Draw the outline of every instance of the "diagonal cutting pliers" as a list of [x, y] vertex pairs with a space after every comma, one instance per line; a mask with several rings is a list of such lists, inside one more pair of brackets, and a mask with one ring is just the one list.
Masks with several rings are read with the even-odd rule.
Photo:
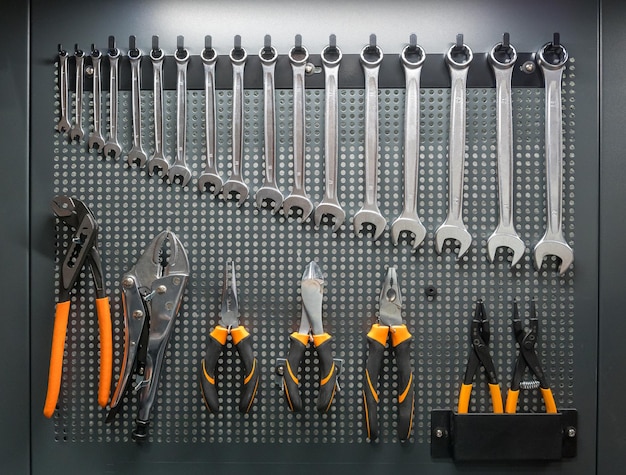
[[463, 414], [468, 413], [471, 394], [475, 377], [478, 373], [481, 366], [484, 368], [493, 408], [493, 413], [503, 414], [503, 405], [500, 385], [499, 385], [494, 363], [489, 351], [489, 343], [491, 335], [490, 328], [485, 309], [484, 303], [482, 299], [477, 301], [475, 308], [473, 318], [470, 327], [470, 337], [471, 345], [469, 356], [463, 381], [461, 385], [458, 404], [458, 413]]
[[230, 334], [244, 366], [244, 378], [239, 407], [240, 412], [247, 413], [251, 408], [258, 388], [260, 375], [257, 362], [252, 345], [252, 338], [244, 326], [240, 324], [234, 262], [228, 259], [225, 265], [221, 304], [220, 319], [215, 328], [210, 332], [205, 355], [201, 362], [200, 380], [202, 393], [205, 404], [209, 412], [216, 412], [220, 409], [216, 385], [216, 368], [218, 360], [226, 344], [228, 335]]
[[363, 393], [367, 437], [371, 440], [378, 439], [378, 429], [377, 406], [379, 400], [378, 389], [378, 381], [384, 353], [389, 335], [391, 335], [391, 343], [398, 368], [399, 383], [398, 388], [398, 437], [403, 441], [408, 439], [411, 434], [414, 412], [414, 381], [410, 355], [412, 336], [401, 316], [402, 298], [395, 267], [389, 267], [381, 290], [379, 301], [378, 322], [373, 324], [367, 335], [369, 346]]
[[304, 357], [304, 353], [309, 341], [313, 343], [319, 358], [320, 368], [320, 387], [316, 403], [317, 410], [321, 412], [329, 411], [337, 389], [337, 369], [333, 357], [331, 345], [331, 335], [324, 331], [322, 319], [322, 308], [324, 277], [317, 262], [311, 261], [305, 269], [301, 281], [302, 314], [299, 330], [290, 335], [291, 342], [283, 375], [283, 385], [288, 405], [291, 411], [297, 412], [302, 410], [302, 401], [299, 391], [299, 380], [297, 376], [300, 365]]
[[105, 422], [111, 422], [120, 410], [122, 399], [130, 387], [139, 394], [138, 414], [135, 421], [136, 425], [132, 435], [133, 440], [140, 442], [147, 439], [151, 410], [155, 400], [166, 348], [173, 329], [175, 319], [178, 314], [186, 286], [189, 279], [190, 268], [186, 252], [182, 244], [173, 232], [166, 230], [157, 235], [139, 258], [134, 266], [122, 277], [121, 286], [125, 329], [124, 356], [120, 374], [107, 417]]
[[535, 301], [531, 300], [531, 305], [529, 323], [529, 328], [525, 329], [519, 316], [518, 303], [514, 300], [513, 307], [513, 325], [514, 335], [519, 348], [519, 352], [516, 360], [515, 367], [510, 387], [507, 394], [505, 413], [516, 413], [520, 387], [522, 384], [522, 378], [527, 367], [537, 379], [538, 386], [544, 401], [546, 413], [557, 413], [557, 409], [555, 401], [546, 376], [543, 370], [535, 349], [537, 343], [538, 333], [538, 319], [536, 313], [536, 308]]
[[62, 379], [64, 350], [70, 309], [71, 292], [79, 277], [83, 268], [87, 264], [90, 268], [95, 287], [96, 299], [95, 303], [100, 335], [100, 368], [98, 398], [99, 405], [105, 407], [109, 400], [112, 372], [112, 330], [109, 299], [105, 289], [101, 258], [97, 247], [98, 225], [93, 214], [82, 201], [66, 196], [56, 196], [52, 201], [52, 208], [57, 218], [74, 231], [64, 256], [60, 271], [58, 304], [56, 304], [47, 393], [43, 413], [48, 418], [52, 417], [58, 401]]

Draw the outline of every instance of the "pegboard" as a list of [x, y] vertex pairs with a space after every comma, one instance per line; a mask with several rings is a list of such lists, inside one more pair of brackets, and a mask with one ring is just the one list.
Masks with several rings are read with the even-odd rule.
[[[124, 151], [117, 162], [86, 150], [86, 142], [69, 144], [65, 135], [53, 135], [54, 165], [53, 193], [78, 197], [90, 206], [100, 225], [100, 248], [112, 303], [115, 384], [123, 355], [123, 324], [119, 280], [159, 231], [168, 228], [177, 234], [188, 252], [192, 273], [168, 348], [151, 422], [150, 441], [168, 443], [366, 443], [361, 391], [367, 348], [365, 336], [375, 317], [379, 292], [387, 266], [395, 264], [404, 298], [403, 316], [414, 337], [412, 357], [416, 384], [416, 409], [411, 443], [429, 444], [431, 408], [455, 408], [470, 345], [468, 332], [475, 299], [484, 298], [492, 327], [491, 349], [504, 392], [511, 376], [516, 354], [510, 319], [512, 298], [521, 299], [521, 315], [527, 318], [529, 298], [536, 297], [540, 323], [539, 355], [551, 383], [558, 407], [571, 407], [574, 402], [574, 269], [559, 277], [554, 257], [538, 272], [532, 268], [531, 251], [545, 227], [544, 90], [535, 88], [513, 89], [516, 223], [527, 250], [523, 259], [511, 270], [509, 254], [500, 250], [493, 265], [486, 258], [486, 241], [497, 224], [497, 204], [494, 88], [468, 88], [464, 220], [474, 239], [470, 252], [457, 262], [455, 249], [449, 241], [440, 257], [434, 250], [434, 231], [445, 219], [447, 204], [447, 157], [450, 91], [444, 88], [422, 88], [420, 167], [418, 210], [429, 235], [415, 253], [406, 235], [393, 247], [388, 228], [377, 242], [369, 234], [353, 235], [351, 219], [360, 207], [363, 193], [364, 95], [363, 89], [340, 89], [339, 197], [348, 218], [337, 234], [326, 222], [319, 228], [254, 206], [254, 192], [263, 185], [263, 91], [245, 90], [244, 175], [251, 194], [242, 206], [199, 192], [195, 181], [204, 169], [205, 152], [203, 91], [188, 91], [187, 161], [194, 178], [185, 189], [127, 165]], [[104, 424], [105, 411], [97, 407], [98, 333], [91, 280], [83, 274], [74, 293], [66, 349], [62, 390], [54, 420], [55, 440], [71, 443], [129, 441], [137, 410], [135, 396], [126, 399], [114, 423]], [[334, 356], [344, 360], [339, 392], [328, 415], [318, 414], [313, 404], [317, 391], [317, 361], [314, 352], [307, 350], [301, 372], [305, 411], [293, 415], [275, 384], [275, 360], [288, 354], [289, 334], [297, 329], [300, 316], [299, 288], [302, 271], [311, 258], [316, 260], [326, 276], [323, 313], [325, 329], [333, 335]], [[262, 377], [254, 408], [247, 416], [238, 412], [239, 389], [243, 376], [238, 357], [230, 342], [218, 363], [217, 380], [221, 411], [214, 415], [205, 410], [197, 378], [209, 331], [218, 321], [224, 260], [228, 257], [235, 259], [241, 319], [252, 335]], [[379, 93], [380, 154], [378, 179], [380, 210], [390, 223], [402, 210], [404, 89], [381, 89]], [[575, 250], [575, 60], [571, 58], [563, 80], [564, 127], [564, 230]], [[306, 187], [314, 204], [322, 200], [324, 184], [324, 90], [306, 90]], [[278, 185], [285, 196], [292, 186], [292, 91], [276, 91]], [[386, 351], [380, 381], [380, 441], [384, 444], [400, 444], [396, 438], [395, 367], [392, 356]], [[231, 169], [231, 91], [217, 91], [218, 165], [224, 180]], [[119, 140], [125, 152], [132, 146], [130, 91], [119, 92]], [[174, 91], [165, 91], [165, 152], [175, 156], [176, 97]], [[143, 144], [149, 157], [154, 147], [151, 91], [142, 92]], [[543, 411], [538, 395], [520, 395], [520, 411]], [[484, 387], [473, 393], [471, 411], [491, 410]], [[59, 226], [56, 233], [57, 265], [68, 231]], [[91, 118], [93, 102], [90, 92], [85, 95], [84, 123]], [[103, 95], [103, 133], [106, 139], [107, 95]], [[58, 89], [54, 116], [49, 119], [51, 131], [59, 115]], [[434, 299], [424, 293], [430, 284], [439, 291]], [[48, 79], [56, 85], [56, 72]]]

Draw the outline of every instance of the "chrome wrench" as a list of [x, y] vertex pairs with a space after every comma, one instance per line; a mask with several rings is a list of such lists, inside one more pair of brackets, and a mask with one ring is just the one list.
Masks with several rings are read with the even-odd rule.
[[548, 255], [553, 255], [561, 259], [559, 273], [563, 276], [573, 262], [574, 258], [573, 250], [565, 239], [562, 226], [563, 180], [563, 156], [562, 146], [563, 142], [562, 117], [561, 88], [562, 74], [568, 59], [568, 54], [565, 48], [556, 41], [543, 46], [537, 54], [537, 62], [543, 73], [545, 84], [545, 123], [546, 187], [546, 232], [534, 248], [535, 266], [538, 271], [541, 267], [544, 257]]
[[293, 148], [294, 152], [293, 169], [293, 185], [290, 195], [286, 197], [283, 203], [283, 212], [285, 217], [289, 217], [292, 208], [296, 207], [302, 209], [301, 222], [305, 222], [312, 212], [314, 207], [306, 192], [305, 185], [305, 155], [306, 151], [305, 130], [305, 82], [306, 66], [309, 56], [307, 49], [301, 43], [301, 39], [298, 34], [296, 38], [296, 45], [289, 50], [288, 55], [292, 67], [293, 87]]
[[465, 157], [466, 98], [466, 85], [468, 69], [473, 58], [473, 54], [470, 48], [461, 41], [461, 45], [455, 44], [447, 52], [445, 58], [448, 65], [451, 79], [451, 101], [448, 161], [448, 214], [444, 223], [435, 231], [435, 248], [437, 253], [441, 254], [444, 242], [449, 239], [456, 239], [460, 245], [457, 259], [461, 258], [468, 250], [472, 242], [472, 238], [463, 221], [463, 192]]
[[523, 256], [525, 251], [525, 245], [515, 229], [514, 218], [514, 167], [511, 82], [513, 70], [517, 57], [515, 48], [508, 43], [508, 39], [505, 34], [505, 41], [494, 46], [489, 53], [488, 58], [496, 79], [497, 151], [497, 163], [499, 210], [499, 222], [494, 232], [488, 239], [487, 244], [488, 258], [493, 264], [497, 248], [506, 247], [513, 251], [511, 266], [515, 266]]
[[164, 155], [164, 115], [163, 111], [164, 107], [163, 82], [163, 64], [165, 56], [164, 52], [158, 47], [158, 37], [153, 35], [153, 44], [149, 55], [150, 57], [153, 69], [153, 90], [154, 104], [153, 108], [154, 118], [154, 131], [155, 149], [153, 154], [148, 161], [147, 166], [149, 175], [153, 176], [155, 169], [159, 169], [162, 178], [167, 178], [171, 164], [170, 158]]
[[135, 37], [131, 35], [130, 42], [130, 47], [128, 53], [131, 69], [131, 91], [132, 113], [133, 144], [128, 154], [127, 161], [129, 167], [136, 163], [140, 169], [146, 164], [147, 156], [142, 146], [141, 117], [141, 61], [142, 53], [135, 45]]
[[243, 151], [244, 141], [243, 137], [244, 115], [244, 88], [243, 84], [244, 76], [244, 72], [247, 56], [245, 49], [241, 47], [241, 40], [238, 34], [235, 38], [235, 46], [231, 50], [229, 55], [233, 71], [232, 127], [232, 169], [229, 178], [222, 188], [222, 197], [225, 201], [232, 195], [238, 195], [238, 206], [241, 206], [247, 198], [249, 192], [247, 187], [243, 180]]
[[101, 123], [102, 117], [101, 106], [102, 108], [101, 95], [101, 63], [102, 53], [92, 45], [91, 57], [91, 61], [93, 69], [93, 74], [92, 78], [93, 86], [93, 130], [89, 136], [88, 141], [88, 150], [95, 149], [102, 151], [104, 144], [104, 139], [102, 135], [102, 128]]
[[367, 222], [374, 225], [374, 240], [378, 239], [384, 231], [386, 226], [386, 220], [380, 212], [378, 205], [377, 191], [378, 151], [378, 77], [380, 65], [383, 59], [383, 50], [372, 41], [370, 45], [365, 46], [360, 53], [360, 60], [365, 76], [365, 174], [364, 203], [353, 219], [354, 231], [357, 236], [363, 224]]
[[75, 64], [76, 72], [74, 110], [74, 123], [69, 132], [70, 142], [80, 142], [85, 134], [82, 125], [83, 93], [84, 73], [84, 64], [85, 52], [76, 45], [74, 56], [75, 56]]
[[174, 55], [177, 65], [177, 135], [176, 139], [177, 145], [177, 150], [175, 162], [169, 169], [167, 176], [170, 183], [175, 182], [176, 178], [180, 176], [180, 183], [183, 187], [187, 185], [191, 178], [191, 172], [186, 163], [186, 130], [187, 108], [187, 68], [190, 57], [189, 51], [183, 46], [182, 41], [179, 36], [179, 45]]
[[266, 46], [259, 51], [259, 57], [262, 65], [263, 75], [264, 101], [264, 144], [265, 166], [265, 180], [263, 185], [256, 193], [255, 197], [257, 207], [261, 208], [264, 203], [271, 203], [274, 214], [282, 208], [284, 198], [277, 186], [276, 173], [276, 129], [275, 106], [275, 82], [274, 78], [275, 70], [275, 65], [278, 58], [277, 50], [271, 46], [268, 36], [266, 39]]
[[418, 184], [419, 172], [420, 120], [420, 82], [422, 66], [426, 58], [426, 54], [421, 46], [417, 45], [415, 37], [412, 35], [410, 44], [404, 47], [400, 54], [400, 58], [404, 71], [406, 84], [404, 134], [404, 205], [402, 213], [391, 225], [391, 238], [394, 245], [398, 244], [400, 234], [404, 231], [413, 233], [415, 237], [413, 245], [413, 250], [417, 249], [423, 241], [426, 235], [426, 230], [419, 217], [417, 211]]
[[339, 108], [338, 73], [342, 57], [342, 52], [336, 45], [336, 38], [332, 35], [328, 46], [324, 48], [321, 54], [321, 58], [325, 74], [325, 193], [321, 202], [317, 205], [314, 216], [315, 226], [319, 227], [323, 215], [329, 215], [334, 217], [333, 231], [338, 231], [345, 219], [346, 214], [339, 203], [337, 191], [338, 185], [338, 168], [339, 162], [338, 158], [339, 150], [338, 144], [339, 140]]
[[59, 45], [58, 57], [59, 59], [59, 83], [60, 105], [60, 109], [61, 117], [55, 128], [58, 132], [63, 133], [68, 132], [71, 126], [68, 119], [69, 86], [68, 81], [68, 59], [69, 57], [68, 52]]
[[200, 192], [210, 191], [215, 195], [219, 194], [223, 186], [223, 182], [217, 167], [217, 132], [216, 109], [215, 78], [215, 67], [218, 57], [217, 53], [210, 45], [210, 37], [207, 37], [206, 45], [201, 54], [201, 58], [204, 68], [205, 112], [206, 166], [204, 171], [198, 179], [198, 187]]
[[109, 134], [108, 139], [103, 148], [103, 153], [106, 158], [110, 156], [114, 159], [120, 158], [121, 150], [118, 140], [118, 87], [119, 61], [121, 54], [120, 50], [115, 47], [115, 42], [114, 38], [110, 37], [108, 55], [110, 68], [109, 107]]

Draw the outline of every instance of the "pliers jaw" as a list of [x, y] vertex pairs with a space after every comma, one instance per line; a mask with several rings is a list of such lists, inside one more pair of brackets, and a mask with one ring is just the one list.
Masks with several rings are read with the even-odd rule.
[[240, 314], [239, 310], [234, 262], [232, 259], [228, 259], [225, 264], [224, 271], [224, 278], [222, 292], [220, 319], [219, 324], [228, 329], [238, 327]]
[[385, 326], [397, 326], [403, 323], [401, 314], [402, 304], [402, 297], [398, 281], [396, 267], [388, 267], [386, 276], [382, 286], [379, 301], [379, 322]]

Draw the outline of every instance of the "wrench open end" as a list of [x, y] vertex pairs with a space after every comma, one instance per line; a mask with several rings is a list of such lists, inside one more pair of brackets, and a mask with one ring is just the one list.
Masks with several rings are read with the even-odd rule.
[[105, 157], [110, 157], [116, 160], [120, 157], [121, 153], [121, 148], [119, 144], [114, 142], [109, 141], [104, 145], [103, 149], [103, 153]]
[[143, 150], [139, 149], [133, 147], [128, 154], [127, 161], [129, 168], [136, 164], [139, 168], [143, 168], [147, 161], [147, 155]]
[[543, 261], [546, 256], [551, 255], [555, 256], [561, 259], [561, 263], [559, 269], [559, 273], [562, 277], [573, 263], [574, 259], [573, 249], [566, 242], [555, 240], [547, 240], [544, 236], [535, 247], [534, 252], [536, 270], [540, 270], [542, 266]]
[[344, 210], [338, 204], [330, 203], [326, 203], [322, 201], [315, 209], [314, 220], [315, 226], [319, 227], [322, 221], [322, 217], [325, 215], [332, 217], [330, 221], [332, 223], [334, 220], [333, 231], [337, 232], [345, 220], [346, 214]]
[[200, 193], [209, 192], [216, 196], [220, 193], [223, 187], [223, 182], [220, 176], [212, 173], [208, 173], [205, 171], [198, 179], [198, 187]]
[[222, 197], [224, 201], [229, 200], [231, 196], [238, 197], [238, 206], [241, 206], [246, 200], [248, 196], [249, 191], [247, 186], [243, 182], [230, 179], [223, 185], [222, 190]]
[[443, 246], [446, 240], [451, 239], [458, 241], [460, 246], [458, 251], [457, 260], [461, 258], [470, 248], [472, 241], [472, 237], [466, 229], [457, 225], [452, 225], [444, 223], [435, 231], [435, 247], [437, 254], [442, 254]]
[[300, 218], [300, 222], [304, 223], [309, 217], [313, 211], [314, 206], [308, 197], [299, 195], [295, 195], [292, 193], [284, 200], [283, 205], [283, 212], [285, 217], [289, 217], [291, 213], [292, 208], [299, 208], [302, 210], [302, 214]]
[[391, 224], [391, 235], [392, 243], [396, 246], [398, 245], [399, 239], [402, 232], [406, 232], [414, 234], [415, 238], [413, 244], [413, 250], [415, 251], [425, 239], [427, 233], [425, 228], [419, 219], [412, 218], [408, 217], [400, 216]]
[[525, 251], [525, 244], [519, 236], [515, 234], [505, 234], [497, 230], [488, 238], [487, 245], [488, 256], [490, 263], [494, 262], [496, 254], [498, 248], [507, 248], [513, 251], [513, 255], [511, 263], [511, 267], [514, 267], [521, 259], [524, 255]]
[[377, 240], [384, 232], [386, 225], [386, 220], [379, 212], [362, 209], [354, 215], [353, 222], [355, 235], [359, 236], [362, 226], [366, 223], [373, 224], [374, 230], [373, 240]]
[[91, 150], [97, 150], [102, 151], [103, 148], [105, 143], [103, 138], [101, 134], [92, 133], [89, 137], [88, 142], [88, 149]]
[[158, 157], [154, 156], [148, 161], [147, 166], [148, 172], [150, 176], [154, 176], [155, 170], [159, 170], [159, 175], [163, 178], [167, 178], [169, 173], [170, 163], [165, 157]]
[[173, 165], [169, 170], [167, 175], [169, 183], [178, 183], [185, 188], [191, 179], [191, 171], [187, 167], [180, 165]]
[[274, 214], [278, 212], [282, 208], [283, 204], [284, 198], [281, 192], [276, 188], [267, 186], [263, 186], [257, 191], [255, 196], [256, 204], [257, 208], [261, 209], [264, 208], [264, 204], [270, 205], [267, 207], [271, 207]]

